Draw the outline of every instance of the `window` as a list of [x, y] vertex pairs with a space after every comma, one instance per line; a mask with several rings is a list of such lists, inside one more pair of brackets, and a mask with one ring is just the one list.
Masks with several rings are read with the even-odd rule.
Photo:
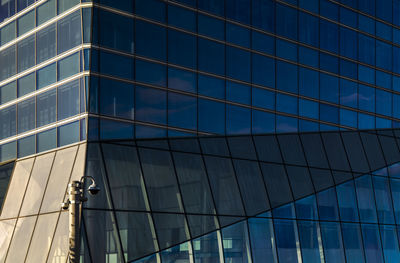
[[33, 35], [23, 40], [17, 44], [18, 48], [18, 72], [21, 72], [35, 65], [35, 36]]
[[252, 3], [252, 23], [254, 27], [257, 27], [267, 31], [274, 32], [275, 22], [275, 6], [274, 1], [270, 0], [253, 0]]
[[16, 99], [17, 93], [17, 92], [16, 81], [9, 83], [1, 87], [0, 88], [0, 104], [1, 104], [5, 103], [14, 99]]
[[317, 47], [318, 47], [319, 43], [318, 44], [319, 38], [319, 29], [318, 31], [319, 23], [318, 18], [300, 11], [299, 20], [299, 40], [304, 43]]
[[250, 109], [245, 108], [237, 106], [229, 105], [227, 105], [227, 117], [226, 122], [227, 134], [246, 134], [250, 133], [250, 124], [251, 114]]
[[338, 52], [338, 47], [339, 43], [338, 38], [338, 25], [335, 24], [322, 19], [320, 19], [320, 48], [323, 49], [336, 53]]
[[197, 99], [194, 97], [168, 92], [168, 124], [171, 126], [178, 127], [195, 130], [197, 126]]
[[16, 105], [13, 105], [8, 107], [1, 110], [0, 111], [0, 139], [4, 139], [4, 138], [12, 136], [16, 134]]
[[[165, 61], [166, 59], [166, 45], [167, 47], [166, 38], [166, 32], [165, 28], [139, 20], [136, 23], [136, 39], [135, 37], [136, 45], [136, 54]], [[142, 0], [143, 3], [147, 0]], [[158, 41], [154, 41], [155, 38]]]
[[217, 74], [220, 75], [225, 75], [225, 46], [221, 44], [205, 39], [199, 38], [198, 41], [198, 46], [199, 70]]
[[277, 89], [279, 90], [291, 92], [297, 94], [298, 90], [298, 79], [297, 66], [292, 64], [287, 63], [282, 61], [277, 61], [276, 67], [277, 69]]
[[39, 127], [56, 121], [56, 104], [57, 100], [56, 93], [57, 89], [53, 89], [51, 90], [37, 95], [37, 109], [36, 118], [36, 126]]
[[57, 110], [58, 116], [58, 120], [60, 120], [79, 114], [79, 80], [75, 80], [71, 82], [62, 86], [58, 87], [58, 106]]
[[284, 5], [278, 4], [276, 6], [276, 33], [287, 37], [290, 38], [297, 40], [297, 19], [298, 21], [297, 14], [297, 10], [294, 9]]
[[21, 133], [35, 128], [35, 97], [28, 99], [18, 103], [18, 133]]
[[233, 47], [228, 46], [227, 49], [227, 76], [233, 78], [245, 81], [250, 81], [250, 53], [246, 51], [243, 51]]
[[221, 16], [225, 15], [224, 14], [224, 10], [225, 2], [220, 0], [199, 0], [198, 2], [198, 6], [199, 8]]
[[166, 124], [166, 105], [167, 107], [166, 98], [166, 92], [164, 91], [154, 89], [145, 87], [137, 86], [135, 90], [136, 92], [135, 96], [136, 98], [136, 119], [138, 120], [157, 123]]
[[77, 11], [62, 19], [58, 23], [58, 37], [57, 41], [58, 45], [58, 54], [62, 53], [82, 43], [81, 24], [81, 18], [80, 11]]
[[196, 37], [180, 32], [173, 30], [168, 30], [168, 57], [169, 63], [177, 64], [183, 66], [191, 68], [196, 68], [197, 62], [197, 52]]
[[53, 57], [56, 55], [56, 25], [54, 24], [43, 29], [37, 33], [36, 38], [37, 63], [38, 64], [39, 64], [44, 61]]
[[58, 80], [61, 80], [71, 76], [80, 72], [80, 53], [76, 53], [74, 54], [69, 56], [63, 59], [58, 62]]

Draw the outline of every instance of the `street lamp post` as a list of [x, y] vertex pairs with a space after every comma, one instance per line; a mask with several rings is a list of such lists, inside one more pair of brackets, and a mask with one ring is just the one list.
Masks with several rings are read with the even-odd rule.
[[67, 201], [62, 203], [62, 209], [69, 210], [69, 257], [70, 263], [78, 263], [80, 256], [80, 231], [81, 215], [82, 203], [88, 200], [84, 195], [84, 179], [90, 179], [93, 183], [88, 187], [88, 191], [91, 195], [95, 195], [101, 190], [97, 186], [93, 177], [89, 176], [84, 176], [78, 181], [72, 181], [68, 186], [68, 197]]

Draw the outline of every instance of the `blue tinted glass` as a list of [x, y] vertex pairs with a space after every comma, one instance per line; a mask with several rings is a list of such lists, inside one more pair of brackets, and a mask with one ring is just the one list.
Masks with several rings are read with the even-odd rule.
[[358, 59], [362, 62], [372, 65], [376, 64], [375, 63], [375, 40], [372, 38], [359, 33], [358, 36]]
[[41, 133], [37, 134], [36, 138], [37, 144], [37, 153], [38, 153], [52, 149], [56, 147], [57, 147], [57, 131], [56, 129], [52, 129]]
[[359, 109], [360, 109], [373, 112], [375, 109], [375, 89], [371, 87], [363, 85], [359, 85], [359, 97], [358, 95]]
[[340, 60], [340, 75], [348, 77], [353, 79], [357, 79], [358, 70], [357, 69], [358, 65], [357, 64], [347, 60], [341, 59]]
[[12, 136], [16, 134], [16, 105], [13, 105], [8, 107], [1, 110], [0, 111], [0, 121], [1, 125], [0, 134], [0, 139], [4, 139], [4, 138]]
[[339, 110], [337, 107], [329, 105], [324, 104], [320, 104], [320, 120], [324, 121], [338, 124], [339, 122]]
[[358, 211], [356, 199], [355, 187], [353, 181], [351, 181], [340, 185], [336, 187], [338, 201], [341, 220], [346, 221], [350, 221], [355, 222], [359, 221]]
[[227, 58], [226, 65], [227, 63], [227, 73], [226, 71], [227, 76], [233, 78], [245, 81], [250, 81], [250, 53], [233, 47], [228, 46], [226, 50]]
[[329, 55], [324, 53], [320, 53], [320, 68], [323, 70], [328, 71], [333, 73], [338, 74], [339, 70], [338, 71], [339, 65], [339, 61], [337, 57]]
[[192, 68], [195, 68], [197, 64], [197, 42], [195, 37], [191, 35], [173, 30], [168, 30], [168, 57], [169, 63], [171, 63]]
[[319, 65], [319, 55], [318, 51], [308, 48], [300, 46], [299, 49], [299, 62], [302, 64], [308, 65], [314, 67], [318, 67]]
[[275, 114], [254, 110], [252, 112], [252, 132], [261, 134], [262, 133], [271, 133], [275, 132]]
[[361, 129], [373, 129], [375, 126], [375, 118], [372, 116], [366, 114], [358, 113], [358, 128]]
[[193, 247], [194, 259], [198, 262], [217, 262], [224, 256], [219, 253], [220, 249], [219, 251], [220, 246], [218, 245], [219, 241], [218, 233], [216, 231], [201, 237], [194, 240], [193, 241], [194, 246]]
[[58, 93], [57, 91], [58, 97], [58, 106], [57, 110], [58, 116], [58, 120], [59, 120], [79, 114], [80, 104], [79, 100], [80, 96], [79, 91], [79, 80], [76, 80], [62, 86], [58, 87]]
[[321, 220], [339, 220], [338, 211], [337, 205], [336, 192], [334, 188], [332, 188], [318, 193], [317, 195], [319, 214]]
[[288, 263], [294, 263], [301, 262], [301, 260], [298, 256], [296, 243], [300, 242], [296, 237], [298, 236], [297, 231], [296, 221], [290, 220], [274, 219], [274, 224], [276, 233], [276, 244], [278, 252], [278, 256]]
[[301, 99], [299, 99], [299, 115], [302, 116], [310, 118], [318, 119], [319, 117], [319, 105], [317, 102]]
[[368, 175], [355, 179], [356, 187], [357, 197], [360, 219], [361, 222], [370, 223], [377, 223], [377, 216], [375, 206], [375, 201], [373, 196], [373, 192], [371, 179], [372, 178]]
[[100, 113], [106, 115], [130, 119], [134, 119], [134, 86], [131, 84], [121, 82], [103, 78], [101, 78], [99, 88], [100, 99], [99, 103], [100, 107]]
[[21, 133], [35, 128], [35, 99], [34, 97], [23, 101], [19, 103], [18, 104], [17, 109], [18, 107], [18, 133]]
[[376, 11], [376, 15], [379, 19], [380, 18], [389, 22], [392, 22], [392, 1], [378, 1], [380, 0], [376, 1], [376, 7], [375, 5]]
[[72, 123], [58, 127], [58, 145], [59, 147], [73, 143], [78, 142], [80, 139], [79, 121], [77, 121]]
[[225, 49], [224, 45], [205, 39], [199, 38], [198, 41], [198, 66], [199, 70], [213, 73], [221, 75], [225, 75]]
[[227, 1], [225, 2], [226, 10], [226, 17], [246, 24], [250, 24], [250, 5], [248, 1], [249, 0], [230, 0], [232, 1]]
[[298, 111], [298, 98], [296, 97], [286, 95], [279, 93], [277, 93], [276, 100], [276, 110], [282, 112], [293, 114], [297, 115]]
[[337, 21], [338, 21], [338, 16], [339, 10], [338, 5], [337, 5], [333, 3], [328, 0], [320, 0], [320, 15], [331, 19]]
[[155, 85], [162, 86], [166, 86], [166, 68], [164, 65], [152, 63], [145, 61], [137, 59], [136, 62], [136, 80], [139, 82], [149, 83]]
[[203, 75], [198, 75], [198, 90], [199, 94], [216, 98], [220, 98], [221, 99], [225, 98], [225, 80], [220, 79]]
[[250, 250], [250, 246], [249, 242], [248, 231], [246, 221], [243, 221], [222, 229], [222, 234], [224, 249], [224, 256], [226, 262], [238, 261], [244, 263], [251, 262], [250, 257], [251, 257]]
[[[366, 16], [359, 14], [358, 17], [358, 26], [360, 30], [374, 35], [375, 33], [375, 21], [372, 19]], [[364, 2], [371, 1], [371, 0], [368, 0]], [[365, 1], [360, 1], [363, 2]], [[372, 0], [373, 1], [375, 0]]]
[[[381, 71], [376, 70], [376, 85], [382, 87], [383, 87], [390, 90], [391, 88], [392, 90], [392, 75], [389, 74]], [[395, 58], [394, 63], [396, 60]]]
[[376, 40], [376, 66], [385, 69], [389, 71], [392, 71], [392, 62], [393, 58], [392, 51], [392, 45], [383, 42], [378, 40]]
[[49, 85], [55, 82], [56, 82], [57, 73], [56, 72], [57, 70], [56, 63], [54, 63], [38, 70], [37, 73], [36, 79], [37, 83], [37, 89], [40, 89]]
[[192, 31], [196, 31], [196, 17], [194, 12], [187, 9], [181, 8], [177, 6], [172, 5], [168, 5], [168, 23], [171, 25], [182, 28]]
[[167, 136], [167, 131], [166, 129], [150, 127], [148, 126], [136, 125], [135, 134], [137, 139], [138, 138], [163, 138]]
[[376, 21], [376, 35], [381, 38], [385, 39], [389, 41], [392, 41], [392, 27], [389, 26], [380, 22]]
[[217, 39], [224, 40], [225, 38], [225, 32], [224, 21], [215, 18], [200, 14], [198, 14], [198, 33], [200, 34], [209, 36]]
[[323, 49], [336, 53], [338, 52], [339, 41], [338, 34], [338, 25], [335, 24], [322, 19], [320, 21], [320, 48]]
[[320, 76], [320, 100], [324, 100], [329, 102], [338, 103], [339, 89], [339, 83], [338, 78], [327, 74], [321, 73]]
[[299, 7], [315, 13], [318, 13], [319, 11], [319, 1], [317, 0], [299, 0]]
[[100, 139], [128, 139], [133, 138], [134, 134], [134, 128], [133, 124], [114, 121], [102, 119], [100, 119]]
[[164, 91], [154, 89], [150, 88], [137, 86], [135, 90], [136, 92], [135, 96], [136, 100], [136, 111], [135, 116], [137, 120], [139, 120], [157, 123], [166, 124], [166, 92]]
[[269, 109], [275, 109], [275, 93], [271, 91], [263, 89], [253, 87], [252, 92], [252, 105], [256, 107], [264, 108]]
[[225, 131], [225, 105], [222, 103], [203, 99], [199, 99], [198, 102], [198, 127], [200, 131], [209, 132], [219, 134], [223, 134]]
[[57, 24], [57, 31], [58, 54], [62, 53], [82, 43], [81, 24], [81, 18], [80, 11], [76, 11], [70, 15], [60, 20]]
[[[258, 31], [252, 31], [252, 48], [255, 50], [266, 53], [274, 55], [275, 53], [275, 39], [271, 36], [257, 32]], [[255, 55], [257, 54], [253, 54], [253, 58]]]
[[384, 262], [383, 259], [381, 242], [380, 241], [379, 230], [377, 225], [369, 224], [362, 224], [361, 226], [365, 252], [367, 262], [370, 263], [377, 263]]
[[245, 108], [231, 105], [227, 105], [226, 120], [226, 129], [227, 134], [246, 134], [250, 133], [250, 125], [251, 113], [250, 109]]
[[274, 1], [270, 0], [252, 0], [252, 26], [257, 27], [267, 31], [274, 32], [275, 22], [275, 6]]
[[390, 116], [392, 115], [392, 94], [388, 92], [377, 89], [376, 90], [376, 113], [385, 115]]
[[318, 99], [319, 97], [319, 72], [301, 67], [300, 66], [299, 73], [299, 93], [302, 95]]
[[378, 217], [379, 223], [386, 224], [394, 224], [394, 219], [392, 203], [392, 199], [390, 194], [389, 183], [388, 178], [373, 176], [373, 181], [375, 197], [377, 208]]
[[[30, 74], [19, 79], [18, 78], [17, 84], [18, 82], [18, 97], [20, 97], [27, 94], [32, 92], [35, 91], [36, 87], [35, 86], [36, 81], [35, 78], [35, 73], [32, 73]], [[15, 82], [13, 82], [1, 88], [5, 90], [8, 88], [12, 89], [14, 95], [15, 93]], [[5, 94], [6, 96], [4, 97], [7, 97], [7, 95]]]
[[283, 40], [277, 39], [276, 40], [276, 55], [283, 58], [294, 61], [295, 63], [297, 60], [297, 46], [294, 44]]
[[18, 141], [18, 158], [24, 157], [35, 153], [36, 151], [35, 141], [35, 137], [34, 135], [32, 136], [26, 137], [19, 140]]
[[296, 213], [295, 208], [293, 203], [291, 203], [286, 205], [278, 207], [272, 210], [273, 214], [273, 217], [276, 218], [295, 219], [296, 217]]
[[[299, 41], [313, 46], [318, 47], [319, 41], [319, 30], [318, 28], [319, 22], [317, 17], [301, 12], [300, 11], [299, 22]], [[304, 0], [302, 1], [305, 2]]]
[[[135, 40], [136, 48], [135, 52], [140, 55], [161, 60], [166, 60], [166, 56], [167, 38], [166, 29], [157, 25], [151, 24], [137, 19], [135, 31], [136, 35]], [[146, 0], [142, 0], [142, 2], [146, 2]], [[158, 41], [154, 41], [155, 38]]]
[[335, 222], [320, 222], [323, 245], [325, 254], [325, 258], [326, 262], [345, 262], [341, 233], [340, 224]]
[[37, 64], [39, 64], [44, 61], [55, 56], [56, 54], [56, 26], [57, 25], [53, 24], [37, 32], [36, 39]]
[[298, 128], [298, 119], [296, 118], [289, 117], [278, 115], [276, 117], [276, 132], [297, 132]]
[[274, 59], [256, 54], [252, 54], [252, 77], [253, 83], [269, 87], [274, 88], [275, 84], [275, 63]]
[[189, 129], [196, 129], [197, 125], [197, 101], [195, 97], [187, 96], [169, 92], [168, 95], [168, 125], [178, 127]]
[[298, 14], [296, 10], [287, 6], [286, 6], [278, 4], [276, 6], [276, 33], [293, 39], [297, 39], [297, 23], [298, 17], [297, 19]]
[[227, 81], [226, 92], [226, 99], [230, 101], [236, 102], [249, 105], [251, 102], [251, 89], [249, 86], [241, 84], [234, 82]]
[[[340, 21], [341, 23], [349, 26], [355, 28], [357, 28], [357, 13], [354, 12], [346, 8], [342, 7], [340, 7]], [[352, 2], [357, 2], [355, 1], [349, 1]], [[356, 6], [355, 8], [357, 8]], [[343, 3], [343, 0], [342, 1]]]
[[365, 262], [364, 255], [364, 251], [362, 241], [361, 233], [359, 224], [347, 223], [342, 223], [342, 227], [343, 239], [346, 257], [347, 262], [352, 263], [360, 263]]
[[315, 195], [311, 195], [311, 196], [295, 201], [296, 213], [298, 219], [314, 220], [318, 220], [318, 213], [316, 199]]
[[164, 22], [166, 14], [165, 9], [165, 3], [162, 2], [157, 0], [135, 0], [135, 10], [137, 15], [145, 17], [159, 21]]
[[300, 243], [302, 255], [303, 262], [317, 263], [324, 262], [323, 257], [320, 252], [320, 247], [321, 243], [319, 231], [318, 222], [308, 221], [298, 221], [298, 227]]
[[343, 79], [340, 79], [340, 104], [351, 107], [356, 108], [357, 106], [357, 83]]
[[35, 37], [33, 36], [29, 36], [31, 37], [26, 38], [17, 44], [18, 60], [18, 72], [21, 72], [35, 65]]
[[354, 59], [357, 59], [357, 34], [355, 31], [342, 27], [340, 27], [340, 54], [347, 57]]
[[247, 29], [237, 25], [231, 23], [227, 23], [226, 26], [226, 40], [234, 44], [246, 47], [250, 47], [250, 31]]
[[194, 93], [198, 90], [196, 87], [197, 83], [196, 79], [197, 75], [192, 72], [182, 70], [170, 67], [168, 69], [168, 87], [172, 89], [174, 89], [186, 91]]
[[61, 80], [71, 76], [80, 72], [80, 53], [76, 53], [63, 59], [59, 61], [57, 65], [58, 67], [58, 80]]
[[57, 110], [56, 106], [57, 98], [56, 93], [57, 89], [53, 89], [51, 90], [37, 95], [36, 116], [36, 126], [39, 127], [53, 122], [57, 120], [56, 115], [56, 110]]
[[393, 204], [396, 221], [396, 224], [399, 224], [400, 220], [400, 180], [392, 178], [391, 177], [390, 182], [391, 189]]
[[277, 89], [294, 93], [298, 93], [298, 73], [297, 66], [295, 65], [280, 61], [277, 61], [276, 65], [277, 75]]
[[198, 6], [199, 8], [221, 16], [225, 15], [224, 14], [224, 8], [225, 4], [223, 0], [198, 0]]
[[380, 227], [380, 231], [382, 243], [383, 250], [384, 254], [385, 262], [399, 262], [400, 260], [400, 255], [399, 246], [396, 228], [395, 226], [385, 225], [381, 225]]
[[340, 124], [346, 126], [357, 128], [357, 112], [352, 111], [343, 109], [340, 109]]
[[133, 1], [122, 1], [104, 0], [99, 0], [100, 3], [108, 6], [116, 8], [122, 10], [130, 12], [133, 12]]
[[248, 221], [252, 252], [254, 262], [261, 262], [267, 258], [273, 263], [277, 263], [276, 246], [274, 242], [274, 235], [272, 223], [272, 219], [256, 218], [250, 218]]

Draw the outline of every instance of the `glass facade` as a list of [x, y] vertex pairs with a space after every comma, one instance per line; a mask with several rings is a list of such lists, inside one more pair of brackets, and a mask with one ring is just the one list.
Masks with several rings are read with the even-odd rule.
[[400, 8], [400, 0], [35, 0], [0, 0], [0, 262], [68, 262], [68, 214], [60, 209], [69, 182], [85, 175], [93, 176], [102, 191], [87, 201], [83, 209], [81, 262], [110, 263], [180, 262], [201, 263], [255, 263], [259, 262], [288, 263], [387, 263], [400, 261]]

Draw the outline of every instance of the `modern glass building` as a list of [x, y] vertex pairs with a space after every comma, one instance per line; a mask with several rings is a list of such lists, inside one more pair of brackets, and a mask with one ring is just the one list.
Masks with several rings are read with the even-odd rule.
[[68, 262], [68, 212], [61, 211], [60, 203], [66, 199], [67, 183], [86, 175], [93, 176], [102, 190], [96, 197], [90, 197], [83, 210], [81, 262], [107, 263], [122, 262], [256, 263], [261, 262], [286, 263], [379, 262], [400, 262], [400, 22], [400, 0], [39, 0], [0, 0], [0, 262]]

